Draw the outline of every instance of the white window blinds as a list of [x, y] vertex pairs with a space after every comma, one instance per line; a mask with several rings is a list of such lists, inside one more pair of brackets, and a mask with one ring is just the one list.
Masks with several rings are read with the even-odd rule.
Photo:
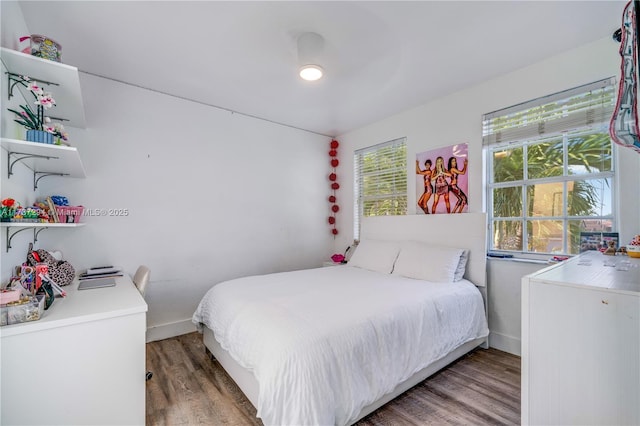
[[610, 78], [588, 84], [483, 115], [483, 145], [505, 144], [545, 136], [552, 136], [559, 133], [601, 124], [608, 123], [613, 113], [615, 105], [615, 78]]
[[407, 213], [407, 176], [406, 153], [406, 138], [400, 138], [356, 151], [354, 155], [354, 186], [355, 190], [354, 199], [354, 238], [359, 239], [361, 217], [368, 216], [391, 215], [402, 215]]

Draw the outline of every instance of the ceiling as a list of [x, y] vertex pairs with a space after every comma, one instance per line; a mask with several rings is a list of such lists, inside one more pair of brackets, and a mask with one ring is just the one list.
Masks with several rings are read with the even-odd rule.
[[[62, 60], [86, 72], [329, 136], [336, 136], [466, 87], [525, 66], [580, 45], [610, 36], [619, 27], [625, 1], [469, 1], [374, 1], [287, 1], [281, 2], [215, 1], [113, 2], [91, 1], [25, 1], [20, 4], [30, 33], [46, 34], [63, 45]], [[303, 82], [297, 75], [296, 37], [303, 32], [316, 32], [324, 37], [323, 65], [327, 76], [316, 83]]]

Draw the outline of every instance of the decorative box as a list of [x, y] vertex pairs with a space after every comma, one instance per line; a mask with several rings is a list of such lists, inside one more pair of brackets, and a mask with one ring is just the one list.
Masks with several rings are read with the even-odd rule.
[[83, 212], [84, 208], [83, 206], [56, 206], [56, 210], [60, 223], [79, 223]]
[[61, 60], [61, 53], [62, 47], [59, 43], [44, 35], [33, 34], [30, 36], [21, 37], [18, 41], [22, 42], [28, 39], [30, 40], [30, 46], [22, 50], [25, 53], [29, 53], [32, 55], [53, 61], [60, 62]]

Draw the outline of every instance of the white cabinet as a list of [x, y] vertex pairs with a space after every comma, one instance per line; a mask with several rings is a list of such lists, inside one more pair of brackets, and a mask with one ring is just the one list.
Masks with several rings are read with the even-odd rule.
[[[640, 259], [605, 256], [598, 252], [588, 252], [580, 256], [524, 277], [522, 281], [522, 424], [541, 425], [571, 424], [576, 425], [635, 425], [640, 424]], [[606, 261], [618, 266], [605, 266]]]
[[0, 331], [0, 374], [1, 396], [0, 425], [145, 425], [145, 338], [147, 305], [135, 286], [128, 277], [117, 278], [117, 286], [87, 290], [77, 290], [77, 281], [66, 287], [69, 296], [63, 299], [57, 299], [41, 320], [2, 327]]

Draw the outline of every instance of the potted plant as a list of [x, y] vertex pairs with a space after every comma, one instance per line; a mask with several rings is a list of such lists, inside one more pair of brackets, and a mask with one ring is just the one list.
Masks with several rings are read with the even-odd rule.
[[28, 89], [35, 98], [35, 112], [29, 104], [20, 105], [21, 112], [13, 109], [7, 109], [19, 117], [13, 120], [27, 129], [26, 139], [29, 141], [53, 144], [53, 136], [61, 137], [66, 140], [66, 134], [61, 125], [50, 125], [50, 119], [43, 114], [45, 110], [55, 106], [55, 101], [50, 92], [44, 92], [42, 88], [36, 81], [32, 81], [28, 76], [14, 76], [15, 84], [20, 84]]

